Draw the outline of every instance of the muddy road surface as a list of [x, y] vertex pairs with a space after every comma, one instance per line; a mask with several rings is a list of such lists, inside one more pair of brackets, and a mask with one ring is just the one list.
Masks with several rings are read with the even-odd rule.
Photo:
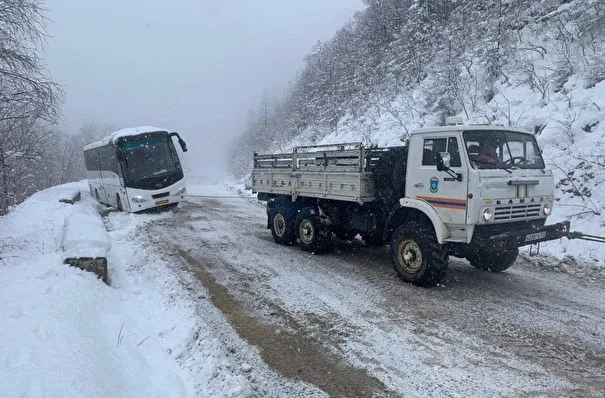
[[194, 275], [209, 291], [214, 305], [224, 313], [240, 336], [259, 349], [264, 362], [285, 377], [310, 383], [332, 396], [599, 396], [605, 391], [605, 280], [600, 272], [569, 274], [527, 264], [532, 259], [522, 256], [512, 268], [499, 275], [475, 269], [465, 261], [452, 258], [446, 278], [439, 287], [425, 289], [402, 283], [390, 265], [387, 248], [368, 248], [360, 241], [338, 242], [329, 254], [315, 255], [301, 251], [298, 247], [276, 245], [267, 229], [264, 207], [254, 200], [242, 198], [197, 198], [181, 204], [173, 216], [150, 223], [146, 232], [158, 248], [177, 259], [181, 268]]

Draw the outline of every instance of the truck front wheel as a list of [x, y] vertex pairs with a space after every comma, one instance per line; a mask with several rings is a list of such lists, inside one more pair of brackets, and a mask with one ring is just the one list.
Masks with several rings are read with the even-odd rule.
[[410, 222], [399, 227], [393, 234], [390, 245], [391, 251], [391, 259], [395, 269], [400, 278], [405, 281], [418, 286], [427, 287], [435, 286], [446, 274], [448, 263], [448, 259], [447, 248], [443, 245], [439, 244], [432, 228], [422, 224], [414, 222]]
[[297, 242], [301, 249], [307, 251], [315, 253], [320, 253], [326, 251], [329, 245], [329, 232], [326, 227], [321, 224], [315, 208], [311, 207], [308, 207], [301, 209], [296, 218], [295, 229]]
[[497, 273], [505, 270], [512, 266], [515, 262], [519, 252], [519, 248], [509, 249], [511, 250], [492, 252], [480, 251], [471, 255], [467, 256], [467, 260], [476, 268]]
[[280, 206], [272, 212], [269, 218], [269, 223], [272, 236], [275, 242], [279, 244], [291, 244], [294, 240], [294, 218], [295, 210]]

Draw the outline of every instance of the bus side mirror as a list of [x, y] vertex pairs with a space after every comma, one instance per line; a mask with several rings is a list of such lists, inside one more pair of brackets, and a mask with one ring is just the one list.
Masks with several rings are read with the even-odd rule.
[[178, 140], [180, 145], [183, 152], [187, 152], [187, 146], [184, 140], [179, 137], [179, 139]]
[[187, 152], [187, 146], [185, 142], [180, 136], [177, 132], [173, 132], [169, 134], [169, 138], [170, 137], [176, 136], [178, 140], [180, 146], [183, 152]]

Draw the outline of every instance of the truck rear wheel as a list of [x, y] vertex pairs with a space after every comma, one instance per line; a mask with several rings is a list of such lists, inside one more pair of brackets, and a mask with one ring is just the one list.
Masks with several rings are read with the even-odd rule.
[[315, 253], [320, 253], [326, 251], [329, 246], [329, 232], [327, 228], [321, 224], [315, 208], [311, 207], [308, 207], [301, 209], [296, 218], [295, 227], [297, 243], [301, 249], [307, 251]]
[[467, 260], [476, 268], [496, 273], [501, 272], [511, 267], [515, 262], [519, 252], [519, 248], [509, 249], [511, 250], [492, 252], [480, 251], [471, 255], [467, 256]]
[[294, 226], [295, 216], [294, 218], [295, 211], [294, 209], [290, 209], [284, 206], [279, 206], [273, 211], [269, 217], [269, 224], [272, 236], [275, 242], [279, 244], [285, 244], [287, 245], [293, 243], [294, 239]]
[[394, 233], [390, 243], [391, 253], [391, 259], [395, 269], [400, 278], [405, 281], [418, 286], [427, 287], [435, 286], [438, 282], [442, 280], [446, 273], [448, 264], [448, 259], [447, 248], [443, 245], [439, 244], [432, 228], [416, 222], [411, 222], [404, 225], [400, 226]]

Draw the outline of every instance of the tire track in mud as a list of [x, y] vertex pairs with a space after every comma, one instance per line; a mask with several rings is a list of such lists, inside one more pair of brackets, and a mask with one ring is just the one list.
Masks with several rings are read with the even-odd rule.
[[178, 248], [178, 253], [182, 260], [210, 292], [212, 303], [226, 315], [239, 335], [251, 344], [258, 347], [265, 362], [285, 377], [310, 383], [325, 391], [332, 396], [354, 397], [388, 396], [398, 396], [388, 390], [385, 385], [376, 378], [328, 353], [321, 342], [302, 333], [303, 328], [277, 306], [274, 314], [286, 321], [287, 328], [281, 328], [272, 324], [267, 324], [250, 315], [225, 287], [218, 284], [213, 276], [206, 270], [206, 266], [185, 250]]

